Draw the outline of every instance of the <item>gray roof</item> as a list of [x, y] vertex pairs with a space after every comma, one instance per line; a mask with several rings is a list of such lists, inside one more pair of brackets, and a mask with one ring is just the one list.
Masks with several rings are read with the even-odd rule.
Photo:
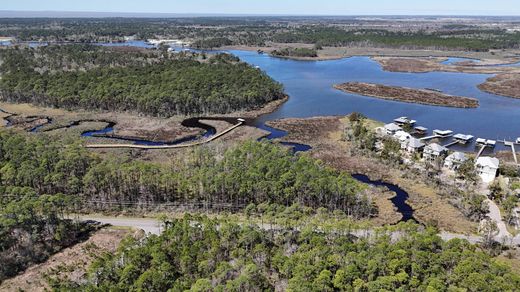
[[384, 127], [386, 130], [395, 131], [401, 130], [402, 128], [394, 123], [389, 123], [388, 125], [387, 123]]
[[466, 161], [467, 159], [466, 155], [464, 153], [460, 152], [455, 152], [451, 154], [447, 157], [447, 160], [462, 161]]
[[432, 143], [426, 146], [426, 147], [434, 151], [435, 152], [443, 152], [448, 150], [447, 148], [436, 143]]
[[476, 162], [476, 164], [482, 166], [486, 166], [498, 169], [500, 164], [499, 159], [492, 157], [482, 156], [484, 157], [479, 157]]
[[408, 147], [415, 148], [420, 148], [426, 145], [419, 140], [420, 139], [411, 138], [408, 143]]

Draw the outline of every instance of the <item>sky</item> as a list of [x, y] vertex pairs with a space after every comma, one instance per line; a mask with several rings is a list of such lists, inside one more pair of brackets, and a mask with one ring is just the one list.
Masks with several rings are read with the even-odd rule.
[[45, 11], [110, 12], [151, 13], [207, 14], [220, 14], [301, 15], [497, 15], [520, 16], [520, 0], [253, 0], [132, 0], [1, 0], [0, 10], [23, 11]]

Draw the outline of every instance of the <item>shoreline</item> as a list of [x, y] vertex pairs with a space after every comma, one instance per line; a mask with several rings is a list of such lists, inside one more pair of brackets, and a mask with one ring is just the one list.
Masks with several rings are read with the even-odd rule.
[[[382, 180], [400, 187], [410, 195], [406, 202], [414, 209], [414, 217], [420, 222], [424, 224], [435, 222], [440, 229], [452, 232], [467, 234], [473, 234], [477, 228], [477, 223], [470, 221], [458, 210], [432, 188], [421, 182], [404, 177], [402, 171], [394, 168], [374, 158], [354, 153], [351, 143], [342, 139], [342, 134], [348, 118], [341, 116], [323, 116], [325, 117], [302, 118], [288, 118], [267, 122], [268, 126], [287, 131], [288, 135], [279, 140], [303, 143], [312, 146], [309, 155], [321, 160], [331, 167], [351, 173], [357, 173], [366, 175], [372, 180]], [[375, 222], [383, 221], [391, 224], [399, 215], [394, 209], [392, 213], [385, 213], [385, 217], [375, 218]], [[387, 210], [394, 207], [389, 198], [378, 202]], [[373, 120], [367, 120], [367, 126], [371, 128], [380, 127], [383, 123]]]

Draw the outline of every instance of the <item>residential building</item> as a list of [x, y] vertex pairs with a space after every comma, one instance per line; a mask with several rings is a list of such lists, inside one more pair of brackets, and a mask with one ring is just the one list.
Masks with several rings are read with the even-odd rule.
[[390, 124], [386, 124], [384, 127], [385, 130], [387, 135], [394, 135], [396, 132], [401, 131], [402, 131], [402, 128], [394, 123], [389, 123]]
[[478, 158], [475, 164], [476, 169], [477, 173], [481, 178], [484, 183], [491, 183], [496, 177], [499, 167], [500, 163], [498, 159], [493, 157], [492, 157], [483, 156]]
[[425, 146], [423, 156], [426, 160], [433, 161], [438, 158], [444, 156], [448, 153], [448, 149], [436, 143], [432, 143], [430, 144]]
[[467, 156], [464, 153], [460, 152], [454, 152], [446, 157], [445, 161], [444, 166], [445, 167], [452, 170], [457, 170], [464, 162], [468, 160]]

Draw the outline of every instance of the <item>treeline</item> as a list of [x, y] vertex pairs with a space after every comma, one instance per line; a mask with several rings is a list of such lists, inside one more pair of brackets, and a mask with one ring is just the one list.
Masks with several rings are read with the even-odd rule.
[[270, 53], [275, 56], [288, 57], [318, 57], [317, 50], [313, 48], [285, 48], [283, 49], [275, 50]]
[[301, 43], [316, 44], [322, 46], [376, 46], [399, 48], [435, 48], [478, 51], [486, 51], [492, 49], [514, 48], [518, 47], [518, 41], [520, 38], [520, 34], [508, 34], [504, 32], [495, 32], [495, 34], [482, 34], [478, 32], [465, 34], [464, 32], [459, 33], [449, 32], [445, 34], [442, 32], [430, 33], [420, 32], [394, 32], [383, 30], [356, 30], [350, 31], [333, 27], [301, 27], [285, 32], [278, 33], [273, 36], [273, 41], [284, 43]]
[[152, 235], [142, 240], [130, 238], [123, 243], [116, 254], [108, 254], [91, 265], [86, 284], [56, 283], [54, 289], [72, 289], [92, 291], [319, 291], [515, 291], [520, 285], [520, 276], [513, 273], [505, 265], [498, 263], [466, 241], [457, 239], [446, 242], [442, 241], [434, 229], [419, 230], [416, 226], [404, 225], [399, 228], [401, 236], [394, 238], [384, 233], [367, 238], [354, 239], [340, 232], [318, 232], [310, 229], [302, 232], [261, 229], [255, 225], [239, 225], [228, 221], [188, 215], [181, 219], [167, 221], [165, 231], [159, 236]]
[[[405, 28], [401, 31], [393, 31], [382, 29], [357, 29], [345, 28], [345, 23], [352, 27], [356, 24], [360, 26], [371, 26], [375, 23], [360, 20], [329, 18], [265, 17], [237, 17], [233, 18], [219, 17], [206, 17], [202, 18], [186, 18], [170, 19], [150, 18], [62, 19], [0, 19], [0, 35], [13, 36], [22, 41], [79, 42], [104, 42], [123, 41], [129, 36], [139, 39], [161, 38], [194, 41], [195, 46], [201, 48], [215, 48], [226, 45], [264, 46], [271, 42], [294, 43], [307, 43], [322, 46], [368, 46], [417, 49], [433, 48], [457, 50], [484, 51], [494, 49], [519, 48], [520, 33], [512, 33], [500, 28], [493, 29], [471, 25], [450, 24], [443, 26], [423, 27], [424, 30], [409, 31]], [[392, 19], [380, 22], [392, 24]]]
[[47, 48], [31, 49], [21, 49], [15, 48], [2, 50], [0, 57], [4, 60], [1, 66], [0, 93], [2, 99], [11, 102], [25, 102], [48, 106], [71, 109], [78, 108], [97, 110], [130, 111], [159, 116], [223, 113], [257, 108], [284, 96], [282, 86], [263, 72], [254, 68], [235, 57], [227, 54], [212, 56], [207, 60], [202, 60], [196, 55], [180, 54], [174, 57], [164, 52], [148, 53], [141, 52], [131, 53], [104, 49], [87, 46], [52, 46]]
[[48, 257], [56, 252], [77, 242], [91, 231], [91, 227], [65, 219], [64, 212], [71, 203], [71, 197], [59, 194], [53, 195], [38, 195], [31, 188], [6, 186], [3, 183], [0, 190], [0, 282], [21, 272], [31, 265], [45, 261]]
[[221, 38], [200, 39], [192, 43], [192, 47], [203, 49], [207, 49], [220, 48], [220, 47], [232, 45], [233, 43], [230, 39], [221, 37]]
[[78, 207], [89, 210], [96, 209], [153, 208], [165, 205], [217, 210], [222, 209], [240, 210], [251, 204], [272, 203], [288, 207], [294, 203], [313, 208], [324, 207], [331, 210], [341, 210], [355, 218], [368, 217], [377, 211], [363, 191], [365, 187], [356, 181], [347, 173], [336, 171], [305, 155], [295, 155], [285, 148], [266, 142], [248, 142], [221, 152], [205, 148], [198, 148], [186, 154], [184, 159], [168, 165], [159, 165], [147, 162], [121, 160], [120, 158], [102, 159], [78, 145], [52, 141], [48, 138], [30, 137], [9, 132], [0, 132], [0, 177], [2, 185], [9, 186], [30, 187], [40, 194], [52, 194], [61, 193], [78, 197], [84, 205]]

